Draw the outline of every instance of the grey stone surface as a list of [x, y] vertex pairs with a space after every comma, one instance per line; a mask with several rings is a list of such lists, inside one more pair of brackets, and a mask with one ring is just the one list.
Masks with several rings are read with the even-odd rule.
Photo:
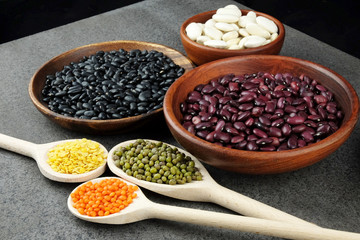
[[[45, 143], [58, 140], [86, 137], [100, 142], [109, 149], [124, 140], [136, 138], [149, 138], [161, 140], [177, 145], [163, 121], [149, 129], [143, 129], [126, 134], [111, 136], [95, 136], [72, 132], [55, 125], [38, 112], [30, 101], [27, 88], [31, 77], [40, 66], [51, 58], [76, 47], [92, 43], [115, 40], [137, 40], [155, 42], [169, 46], [185, 53], [180, 41], [179, 32], [181, 23], [191, 15], [236, 3], [232, 1], [213, 1], [209, 0], [185, 1], [146, 0], [142, 2], [0, 45], [0, 133], [36, 143]], [[68, 195], [78, 185], [54, 182], [43, 177], [33, 159], [0, 149], [0, 239], [236, 239], [275, 239], [275, 238], [221, 229], [153, 219], [125, 225], [104, 225], [91, 223], [75, 218], [68, 210], [66, 204]], [[317, 164], [291, 173], [261, 176], [251, 176], [228, 172], [205, 165], [210, 173], [219, 184], [274, 207], [324, 227], [348, 231], [359, 232], [360, 220], [360, 138], [359, 123], [348, 141], [336, 152]], [[360, 60], [342, 52], [298, 31], [286, 26], [286, 39], [280, 55], [297, 57], [319, 63], [335, 71], [346, 78], [360, 94]], [[144, 190], [149, 199], [155, 202], [179, 206], [231, 213], [230, 211], [211, 203], [200, 203], [176, 200]], [[108, 170], [103, 176], [113, 176]], [[242, 8], [248, 7], [237, 4]]]

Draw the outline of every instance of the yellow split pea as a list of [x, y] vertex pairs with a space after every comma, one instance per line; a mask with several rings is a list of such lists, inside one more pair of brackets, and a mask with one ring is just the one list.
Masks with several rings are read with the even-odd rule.
[[105, 160], [107, 156], [103, 149], [101, 148], [99, 143], [89, 140], [85, 139], [71, 141], [60, 144], [55, 147], [48, 152], [48, 158], [47, 162], [51, 167], [55, 171], [60, 173], [71, 174], [80, 174], [88, 172], [93, 170], [105, 164]]

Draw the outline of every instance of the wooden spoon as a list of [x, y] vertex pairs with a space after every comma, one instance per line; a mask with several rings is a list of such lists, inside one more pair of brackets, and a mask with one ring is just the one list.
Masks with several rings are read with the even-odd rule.
[[[39, 169], [42, 174], [46, 177], [52, 180], [60, 182], [84, 182], [97, 177], [104, 173], [106, 167], [106, 163], [99, 167], [91, 171], [81, 174], [67, 174], [61, 173], [54, 171], [46, 161], [48, 160], [47, 154], [49, 150], [50, 150], [59, 144], [69, 141], [73, 141], [76, 139], [68, 140], [58, 141], [45, 144], [36, 144], [26, 141], [5, 135], [0, 133], [0, 148], [6, 149], [32, 158], [36, 161]], [[107, 156], [108, 152], [104, 146], [100, 144], [100, 146], [104, 151]]]
[[[116, 175], [139, 186], [163, 195], [179, 199], [192, 201], [211, 202], [218, 204], [224, 207], [246, 216], [300, 224], [306, 224], [312, 226], [316, 226], [312, 223], [310, 223], [274, 208], [250, 198], [224, 187], [215, 182], [206, 169], [200, 162], [199, 160], [188, 152], [179, 148], [177, 149], [192, 158], [203, 177], [203, 181], [194, 181], [190, 183], [176, 185], [160, 184], [144, 181], [128, 175], [121, 169], [116, 166], [113, 159], [114, 153], [117, 150], [121, 147], [128, 145], [137, 140], [130, 140], [121, 143], [112, 148], [109, 153], [107, 163], [111, 171]], [[146, 140], [148, 141], [159, 142], [154, 140]], [[170, 146], [175, 147], [175, 146], [168, 144]]]
[[[119, 212], [105, 216], [92, 217], [85, 215], [81, 215], [73, 206], [73, 202], [70, 195], [67, 202], [70, 212], [77, 217], [84, 220], [97, 223], [110, 224], [125, 224], [153, 218], [202, 225], [230, 229], [278, 237], [290, 239], [312, 239], [323, 240], [335, 239], [350, 240], [360, 239], [360, 234], [310, 226], [302, 224], [296, 224], [241, 216], [188, 208], [167, 205], [155, 203], [146, 198], [140, 189], [136, 191], [137, 196], [129, 206]], [[94, 183], [99, 182], [106, 178], [98, 178], [90, 181]], [[124, 180], [123, 180], [126, 184], [132, 184]], [[73, 192], [77, 189], [75, 188]]]

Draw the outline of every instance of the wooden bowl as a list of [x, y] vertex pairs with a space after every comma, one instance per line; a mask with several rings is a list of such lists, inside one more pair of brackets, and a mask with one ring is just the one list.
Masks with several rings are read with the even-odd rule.
[[163, 53], [174, 61], [178, 65], [182, 66], [186, 72], [193, 69], [194, 65], [186, 56], [175, 50], [166, 46], [154, 43], [137, 41], [125, 41], [115, 41], [98, 43], [82, 46], [63, 53], [58, 56], [53, 58], [44, 64], [33, 76], [29, 85], [29, 95], [36, 108], [44, 115], [54, 122], [65, 128], [75, 131], [93, 134], [115, 134], [135, 129], [144, 125], [150, 121], [155, 120], [163, 116], [161, 108], [149, 113], [136, 116], [118, 119], [104, 120], [89, 120], [63, 116], [50, 110], [42, 99], [43, 99], [41, 92], [45, 84], [46, 76], [54, 73], [63, 69], [64, 66], [78, 61], [85, 56], [88, 56], [94, 54], [99, 51], [107, 51], [123, 49], [128, 51], [133, 49], [148, 50], [156, 50]]
[[[278, 28], [278, 32], [279, 36], [275, 40], [270, 43], [260, 47], [237, 50], [219, 49], [202, 45], [190, 39], [187, 35], [185, 31], [186, 27], [192, 22], [200, 23], [204, 23], [212, 17], [216, 13], [216, 10], [204, 12], [191, 17], [184, 22], [181, 26], [180, 31], [180, 35], [183, 46], [188, 56], [196, 65], [200, 65], [212, 61], [229, 57], [258, 54], [259, 55], [275, 55], [279, 54], [283, 44], [285, 36], [285, 30], [283, 25], [280, 21], [273, 17], [264, 13], [254, 11], [257, 16], [262, 16], [267, 18], [271, 20], [276, 24]], [[246, 15], [250, 10], [241, 9], [242, 15]]]
[[[295, 58], [271, 55], [251, 55], [224, 59], [211, 62], [198, 67], [182, 76], [170, 87], [165, 96], [164, 105], [165, 120], [173, 136], [185, 149], [205, 163], [226, 170], [247, 174], [272, 174], [286, 172], [296, 170], [313, 164], [328, 156], [335, 151], [344, 143], [351, 133], [355, 126], [359, 116], [359, 99], [353, 87], [341, 76], [335, 72], [318, 64]], [[344, 118], [341, 126], [336, 132], [324, 139], [318, 142], [305, 147], [277, 152], [266, 152], [241, 150], [231, 149], [214, 144], [201, 139], [187, 131], [181, 124], [182, 119], [182, 115], [180, 111], [180, 103], [184, 102], [188, 93], [192, 91], [197, 85], [207, 83], [212, 79], [231, 73], [242, 75], [256, 73], [261, 71], [274, 74], [287, 72], [297, 76], [304, 74], [316, 80], [328, 89], [333, 92], [336, 99], [344, 113]]]

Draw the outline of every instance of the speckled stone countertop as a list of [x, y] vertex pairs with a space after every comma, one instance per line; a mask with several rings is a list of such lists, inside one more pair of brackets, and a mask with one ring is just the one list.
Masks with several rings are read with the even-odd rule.
[[[185, 53], [180, 41], [179, 30], [182, 22], [189, 17], [198, 13], [219, 8], [229, 4], [235, 4], [244, 9], [248, 8], [229, 0], [219, 1], [203, 0], [193, 1], [185, 0], [180, 1], [148, 0], [142, 2], [59, 27], [0, 45], [0, 133], [36, 143], [46, 143], [59, 140], [85, 137], [100, 142], [109, 149], [121, 141], [137, 138], [147, 138], [165, 141], [178, 146], [163, 121], [156, 125], [125, 134], [110, 136], [95, 136], [68, 131], [51, 122], [37, 111], [31, 102], [28, 93], [28, 85], [32, 76], [39, 67], [51, 58], [76, 47], [92, 43], [115, 40], [137, 40], [154, 42], [166, 45]], [[0, 239], [169, 239], [277, 239], [271, 237], [222, 229], [154, 219], [123, 225], [106, 225], [90, 223], [76, 218], [68, 211], [66, 203], [68, 195], [78, 184], [61, 183], [52, 181], [42, 176], [36, 164], [32, 159], [0, 148]], [[221, 185], [303, 219], [324, 227], [347, 231], [360, 232], [360, 129], [358, 124], [347, 142], [334, 153], [322, 161], [311, 166], [294, 172], [274, 175], [252, 176], [223, 171], [206, 165], [212, 177]], [[360, 60], [285, 25], [286, 36], [283, 48], [280, 54], [309, 60], [325, 66], [335, 71], [347, 79], [359, 94], [360, 90]], [[230, 211], [211, 203], [206, 203], [183, 201], [162, 196], [147, 190], [142, 190], [151, 201], [172, 205], [229, 213]], [[114, 176], [108, 169], [103, 176]]]

